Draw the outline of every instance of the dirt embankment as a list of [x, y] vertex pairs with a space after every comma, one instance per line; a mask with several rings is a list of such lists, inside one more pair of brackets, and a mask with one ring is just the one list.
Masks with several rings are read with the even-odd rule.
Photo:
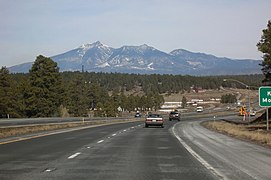
[[263, 145], [271, 148], [271, 131], [266, 131], [266, 126], [261, 124], [255, 125], [238, 125], [222, 121], [206, 121], [208, 122], [203, 122], [202, 125], [207, 128], [218, 132], [244, 140], [251, 141], [255, 143]]

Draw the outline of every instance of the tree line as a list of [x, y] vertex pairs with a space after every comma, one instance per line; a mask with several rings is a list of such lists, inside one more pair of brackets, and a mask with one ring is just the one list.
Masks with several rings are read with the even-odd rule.
[[222, 86], [226, 87], [247, 88], [237, 83], [231, 82], [224, 82], [223, 79], [236, 79], [242, 82], [259, 86], [263, 78], [262, 75], [219, 76], [198, 77], [192, 76], [154, 74], [150, 75], [131, 74], [109, 73], [79, 72], [64, 72], [60, 73], [56, 63], [49, 58], [39, 55], [28, 74], [10, 74], [7, 68], [3, 67], [0, 71], [0, 109], [0, 117], [4, 118], [8, 116], [13, 117], [35, 117], [80, 116], [87, 116], [90, 114], [97, 116], [121, 116], [122, 111], [133, 111], [137, 110], [146, 111], [158, 109], [164, 103], [163, 95], [167, 94], [183, 92], [190, 92], [193, 86], [193, 90], [198, 88], [207, 89], [218, 89]]
[[38, 56], [28, 74], [10, 74], [6, 67], [2, 67], [0, 71], [0, 118], [13, 117], [47, 117], [70, 116], [86, 116], [93, 112], [95, 116], [108, 116], [112, 117], [116, 116], [120, 116], [123, 111], [134, 111], [138, 109], [144, 111], [155, 110], [159, 108], [164, 101], [163, 97], [157, 93], [142, 93], [137, 95], [124, 93], [128, 91], [123, 89], [126, 85], [118, 87], [107, 82], [108, 81], [121, 81], [118, 77], [114, 77], [107, 80], [105, 79], [93, 78], [87, 73], [82, 73], [78, 72], [72, 73], [60, 73], [56, 63], [49, 58], [40, 55]]

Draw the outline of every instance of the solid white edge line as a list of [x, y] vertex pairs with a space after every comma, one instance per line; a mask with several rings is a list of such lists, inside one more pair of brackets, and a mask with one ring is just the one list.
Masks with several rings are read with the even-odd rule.
[[72, 159], [76, 157], [82, 153], [79, 152], [77, 153], [76, 153], [68, 157], [68, 159]]
[[206, 168], [211, 171], [211, 173], [215, 175], [216, 176], [221, 179], [226, 179], [224, 180], [228, 179], [214, 168], [198, 154], [188, 145], [185, 142], [185, 141], [180, 138], [175, 131], [175, 128], [176, 124], [175, 124], [172, 129], [172, 131], [174, 135], [178, 140], [186, 149], [190, 154], [194, 157]]

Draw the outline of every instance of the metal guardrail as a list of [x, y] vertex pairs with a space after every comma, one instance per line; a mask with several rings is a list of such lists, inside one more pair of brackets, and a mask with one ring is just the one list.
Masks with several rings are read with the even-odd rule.
[[32, 118], [8, 119], [0, 119], [0, 127], [5, 127], [24, 126], [36, 125], [53, 124], [72, 123], [86, 122], [97, 121], [102, 121], [121, 120], [131, 120], [135, 117], [89, 117], [75, 117], [63, 118], [53, 117], [51, 118]]

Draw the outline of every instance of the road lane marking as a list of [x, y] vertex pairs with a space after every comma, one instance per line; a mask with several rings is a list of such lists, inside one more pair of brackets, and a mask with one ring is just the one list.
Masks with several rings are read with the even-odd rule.
[[47, 168], [42, 172], [48, 173], [56, 170], [56, 168]]
[[112, 134], [112, 136], [116, 136], [116, 134]]
[[218, 171], [214, 168], [198, 154], [188, 145], [186, 144], [184, 140], [179, 137], [176, 132], [175, 129], [176, 124], [175, 124], [172, 129], [172, 131], [174, 135], [179, 141], [193, 157], [197, 159], [203, 166], [209, 170], [211, 170], [209, 171], [220, 179], [228, 179], [224, 176]]
[[159, 147], [156, 149], [165, 150], [170, 149], [170, 147]]
[[[0, 141], [0, 145], [2, 145], [12, 143], [28, 140], [33, 139], [39, 138], [52, 135], [60, 134], [70, 132], [77, 131], [85, 129], [93, 128], [97, 127], [106, 126], [114, 124], [115, 123], [110, 123], [108, 124], [91, 125], [84, 127], [79, 127], [72, 129], [60, 129], [55, 132], [49, 133], [45, 133], [38, 135], [33, 135], [33, 136], [30, 134], [32, 136], [28, 137], [20, 137], [15, 139], [9, 140], [5, 140], [1, 142]], [[123, 122], [121, 123], [125, 123], [127, 122]]]
[[104, 140], [101, 140], [97, 142], [98, 144], [104, 142]]
[[72, 159], [76, 157], [82, 153], [79, 152], [77, 153], [76, 153], [68, 157], [68, 159]]

